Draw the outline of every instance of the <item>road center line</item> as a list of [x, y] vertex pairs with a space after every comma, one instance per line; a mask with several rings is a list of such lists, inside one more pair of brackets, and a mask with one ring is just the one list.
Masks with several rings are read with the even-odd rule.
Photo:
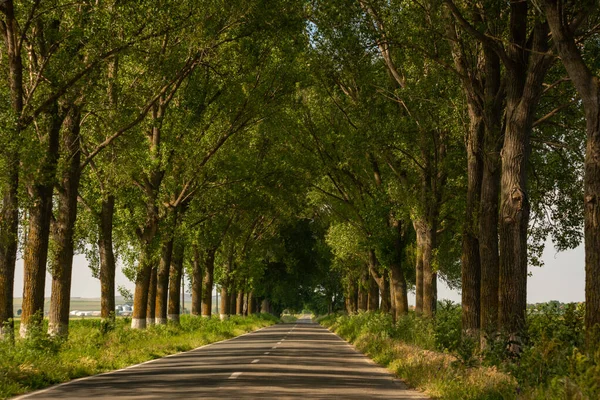
[[231, 379], [236, 379], [243, 373], [241, 372], [235, 372], [228, 378]]

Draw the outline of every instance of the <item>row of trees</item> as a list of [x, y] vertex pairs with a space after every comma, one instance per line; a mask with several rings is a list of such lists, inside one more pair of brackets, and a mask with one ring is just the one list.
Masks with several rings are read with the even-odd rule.
[[583, 220], [586, 248], [586, 326], [590, 341], [598, 321], [597, 256], [599, 249], [596, 202], [597, 125], [594, 105], [598, 84], [593, 67], [598, 59], [597, 2], [533, 1], [428, 1], [420, 2], [361, 0], [354, 2], [313, 2], [311, 21], [313, 51], [320, 67], [312, 74], [318, 82], [308, 103], [303, 122], [312, 150], [319, 156], [324, 179], [314, 184], [317, 203], [326, 204], [333, 220], [327, 239], [345, 276], [348, 311], [372, 308], [368, 299], [377, 296], [373, 281], [379, 286], [382, 310], [392, 309], [397, 316], [406, 312], [406, 286], [414, 282], [416, 290], [416, 312], [430, 318], [435, 311], [437, 274], [462, 288], [463, 332], [483, 341], [501, 331], [518, 344], [525, 324], [527, 265], [537, 261], [547, 235], [551, 234], [558, 249], [574, 247], [580, 240]]
[[1, 4], [4, 39], [0, 64], [6, 77], [1, 89], [7, 101], [1, 105], [3, 124], [0, 167], [3, 198], [0, 228], [0, 321], [11, 321], [14, 267], [19, 248], [26, 267], [21, 335], [26, 335], [35, 315], [42, 312], [46, 265], [53, 276], [49, 332], [67, 334], [71, 268], [74, 251], [86, 253], [102, 284], [102, 317], [114, 310], [115, 261], [120, 257], [135, 284], [133, 328], [176, 320], [182, 268], [190, 269], [193, 314], [210, 315], [213, 283], [220, 282], [223, 314], [265, 298], [265, 309], [299, 308], [305, 303], [330, 311], [344, 298], [348, 311], [382, 309], [398, 318], [408, 312], [407, 290], [416, 289], [416, 313], [430, 318], [435, 314], [438, 277], [462, 289], [463, 332], [482, 341], [501, 331], [518, 343], [525, 323], [527, 266], [536, 262], [549, 234], [559, 249], [575, 247], [584, 236], [586, 251], [586, 325], [590, 340], [600, 317], [600, 244], [598, 222], [598, 81], [598, 2], [549, 0], [303, 1], [176, 2], [131, 4], [120, 1], [6, 1]]

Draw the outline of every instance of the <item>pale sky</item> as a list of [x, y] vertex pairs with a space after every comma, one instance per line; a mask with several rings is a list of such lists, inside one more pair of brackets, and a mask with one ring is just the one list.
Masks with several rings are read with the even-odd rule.
[[[546, 302], [552, 300], [557, 300], [561, 302], [584, 302], [585, 275], [584, 270], [584, 253], [583, 246], [566, 252], [556, 253], [551, 243], [547, 243], [543, 258], [545, 266], [541, 268], [535, 267], [528, 268], [532, 275], [528, 279], [528, 303]], [[98, 279], [93, 278], [84, 255], [77, 255], [74, 260], [72, 286], [72, 297], [100, 298], [100, 284]], [[461, 297], [459, 292], [450, 289], [440, 280], [438, 287], [438, 298], [460, 302]], [[22, 297], [23, 283], [23, 263], [20, 259], [16, 265], [14, 292], [16, 297]], [[134, 286], [121, 272], [117, 267], [116, 286], [123, 285], [133, 292]], [[47, 273], [46, 280], [45, 296], [50, 297], [51, 276]], [[409, 303], [414, 305], [414, 293], [409, 293]]]

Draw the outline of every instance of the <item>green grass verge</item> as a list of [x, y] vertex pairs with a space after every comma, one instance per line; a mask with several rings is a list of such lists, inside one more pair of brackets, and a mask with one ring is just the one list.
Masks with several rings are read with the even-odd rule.
[[381, 314], [364, 313], [357, 316], [331, 315], [317, 320], [321, 324], [355, 345], [357, 349], [370, 357], [379, 364], [386, 367], [402, 379], [409, 385], [423, 391], [433, 398], [458, 400], [479, 399], [511, 399], [516, 398], [517, 381], [509, 375], [499, 372], [495, 367], [469, 367], [458, 361], [456, 357], [450, 354], [428, 350], [413, 344], [408, 344], [395, 338], [389, 337], [387, 326], [392, 320]]
[[203, 345], [231, 338], [279, 322], [275, 316], [264, 314], [259, 314], [248, 317], [233, 316], [224, 322], [216, 318], [204, 318], [181, 316], [181, 326], [168, 325], [151, 327], [145, 330], [133, 330], [129, 328], [130, 319], [117, 319], [114, 329], [108, 329], [99, 319], [71, 320], [69, 338], [65, 340], [50, 339], [44, 332], [33, 332], [30, 338], [24, 340], [18, 339], [14, 342], [0, 341], [0, 398], [6, 398], [73, 379], [122, 368], [175, 353], [191, 350]]

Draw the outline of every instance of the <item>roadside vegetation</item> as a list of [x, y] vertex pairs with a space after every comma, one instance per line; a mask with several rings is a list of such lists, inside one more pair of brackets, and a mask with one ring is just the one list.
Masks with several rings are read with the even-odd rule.
[[477, 344], [461, 335], [461, 306], [450, 302], [439, 303], [436, 315], [433, 319], [422, 319], [411, 312], [394, 323], [391, 315], [371, 312], [361, 312], [355, 315], [333, 314], [318, 319], [320, 323], [355, 345], [358, 349], [389, 369], [411, 386], [424, 391], [434, 398], [463, 400], [474, 399], [600, 399], [600, 350], [596, 350], [595, 355], [587, 356], [583, 353], [584, 338], [584, 308], [580, 305], [570, 304], [547, 303], [528, 308], [525, 345], [519, 357], [510, 356], [506, 351], [508, 342], [500, 339], [490, 341], [485, 351], [478, 350]]
[[277, 323], [278, 319], [269, 314], [255, 314], [248, 317], [233, 316], [227, 320], [221, 321], [217, 318], [199, 318], [185, 315], [181, 317], [181, 324], [157, 325], [145, 330], [136, 330], [128, 328], [131, 322], [129, 318], [118, 318], [111, 327], [99, 319], [71, 320], [69, 339], [48, 336], [43, 328], [33, 332], [25, 339], [16, 339], [14, 343], [7, 341], [0, 341], [0, 398], [6, 398], [19, 394], [78, 378], [117, 369], [179, 352], [188, 351], [203, 345], [227, 339]]

